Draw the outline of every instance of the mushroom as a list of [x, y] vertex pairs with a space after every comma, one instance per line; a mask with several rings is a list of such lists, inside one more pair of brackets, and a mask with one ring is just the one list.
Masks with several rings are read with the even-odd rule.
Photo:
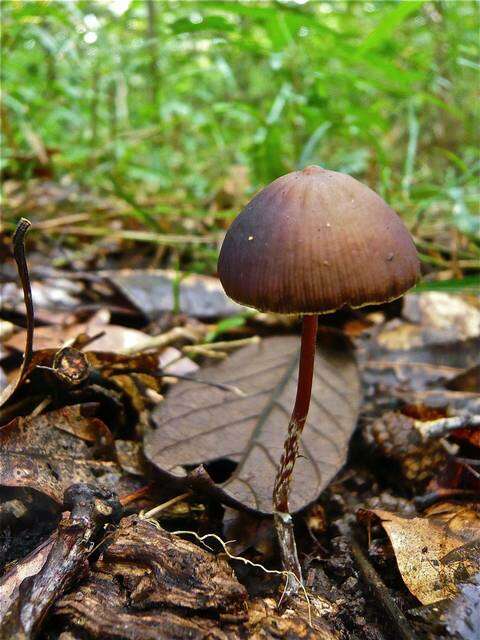
[[314, 166], [279, 177], [254, 197], [231, 224], [221, 248], [218, 264], [219, 277], [227, 294], [237, 302], [263, 311], [303, 315], [297, 394], [273, 491], [274, 518], [284, 568], [298, 579], [290, 577], [287, 592], [293, 594], [302, 580], [288, 504], [289, 490], [302, 432], [308, 413], [311, 393], [318, 322], [318, 314], [329, 313], [344, 307], [356, 308], [395, 300], [416, 283], [419, 276], [419, 261], [412, 238], [399, 217], [377, 194], [351, 176]]

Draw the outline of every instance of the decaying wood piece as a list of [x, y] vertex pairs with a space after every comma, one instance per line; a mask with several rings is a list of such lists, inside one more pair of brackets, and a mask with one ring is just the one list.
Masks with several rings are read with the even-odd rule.
[[55, 609], [57, 614], [67, 619], [69, 623], [88, 632], [92, 637], [101, 639], [114, 638], [134, 640], [202, 640], [207, 638], [211, 640], [233, 640], [238, 637], [227, 622], [225, 629], [219, 628], [219, 622], [216, 618], [182, 613], [168, 608], [140, 610], [133, 609], [128, 606], [128, 591], [123, 588], [120, 581], [100, 572], [96, 572], [77, 592], [68, 595], [59, 601]]
[[19, 587], [19, 596], [6, 613], [0, 625], [0, 639], [26, 640], [35, 636], [53, 603], [80, 577], [85, 574], [88, 567], [88, 556], [95, 542], [96, 535], [104, 524], [118, 518], [121, 507], [115, 495], [109, 491], [86, 484], [71, 485], [65, 492], [64, 503], [66, 511], [59, 525], [55, 541], [41, 570], [35, 575], [25, 579]]
[[232, 630], [246, 620], [246, 590], [236, 579], [226, 559], [215, 556], [193, 544], [167, 532], [137, 515], [123, 519], [86, 582], [76, 591], [62, 598], [55, 608], [56, 614], [67, 617], [69, 622], [88, 631], [92, 635], [99, 638], [123, 638], [164, 640], [206, 638], [225, 640], [238, 637]]
[[162, 605], [179, 606], [197, 610], [214, 609], [220, 612], [237, 613], [242, 610], [246, 595], [246, 591], [235, 578], [232, 570], [225, 558], [215, 556], [194, 544], [155, 526], [150, 522], [134, 515], [122, 520], [119, 527], [96, 567], [106, 570], [116, 578], [120, 578], [130, 591], [129, 599], [132, 606], [144, 608]]
[[309, 640], [337, 640], [338, 636], [333, 633], [322, 618], [314, 595], [308, 602], [301, 598], [292, 603], [295, 607], [279, 613], [275, 599], [260, 599], [248, 602], [246, 590], [237, 580], [225, 557], [215, 555], [194, 544], [164, 530], [150, 521], [136, 516], [130, 516], [122, 520], [87, 579], [77, 590], [66, 595], [56, 605], [54, 613], [66, 619], [68, 624], [99, 639], [160, 640], [271, 640], [282, 638]]

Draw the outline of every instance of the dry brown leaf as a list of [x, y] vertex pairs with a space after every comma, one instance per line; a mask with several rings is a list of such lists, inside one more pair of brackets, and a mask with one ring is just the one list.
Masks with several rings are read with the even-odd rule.
[[[146, 341], [148, 335], [138, 330], [116, 325], [94, 325], [90, 323], [75, 324], [64, 327], [56, 325], [39, 327], [35, 328], [33, 349], [36, 350], [61, 348], [67, 341], [73, 340], [83, 333], [91, 337], [100, 334], [98, 338], [89, 342], [89, 349], [97, 351], [112, 351], [117, 352], [127, 348], [132, 349]], [[21, 351], [24, 349], [26, 332], [20, 331], [6, 341], [5, 346]]]
[[116, 439], [114, 443], [117, 461], [123, 470], [131, 475], [146, 476], [147, 474], [146, 464], [143, 455], [141, 444], [142, 443], [129, 440]]
[[[172, 389], [166, 400], [153, 411], [153, 420], [157, 428], [146, 436], [144, 443], [146, 457], [169, 477], [177, 480], [185, 476], [182, 467], [192, 467], [223, 458], [237, 463], [236, 471], [221, 487], [211, 487], [223, 500], [264, 513], [272, 513], [272, 489], [295, 396], [300, 342], [295, 336], [267, 338], [259, 344], [245, 347], [217, 366], [204, 368], [196, 378], [236, 387], [242, 394], [189, 382], [181, 382]], [[314, 501], [345, 462], [350, 437], [355, 427], [360, 400], [360, 385], [354, 360], [349, 350], [324, 346], [317, 350], [311, 407], [302, 438], [301, 453], [295, 468], [290, 502], [292, 511], [297, 511]], [[208, 480], [203, 473], [202, 481]]]
[[[93, 431], [97, 430], [100, 443], [104, 445], [105, 434], [109, 433], [107, 427], [96, 418], [91, 416], [88, 406], [70, 406], [34, 417], [16, 418], [0, 429], [0, 485], [19, 487], [30, 487], [48, 496], [57, 502], [62, 503], [64, 490], [72, 484], [82, 482], [101, 485], [113, 490], [120, 479], [120, 470], [115, 462], [94, 460], [91, 447], [85, 442], [85, 433], [91, 439]], [[81, 437], [76, 437], [73, 433], [79, 433]]]
[[141, 415], [150, 403], [147, 392], [149, 389], [159, 392], [161, 379], [156, 375], [158, 371], [158, 355], [154, 353], [149, 353], [133, 355], [126, 355], [109, 352], [86, 351], [85, 355], [90, 365], [101, 373], [102, 378], [107, 379], [115, 384], [129, 400], [134, 409]]
[[445, 503], [434, 506], [426, 512], [426, 517], [405, 517], [379, 509], [370, 511], [379, 518], [390, 539], [403, 580], [412, 594], [424, 604], [430, 604], [455, 595], [459, 584], [466, 581], [478, 571], [480, 560], [480, 513], [473, 507]]

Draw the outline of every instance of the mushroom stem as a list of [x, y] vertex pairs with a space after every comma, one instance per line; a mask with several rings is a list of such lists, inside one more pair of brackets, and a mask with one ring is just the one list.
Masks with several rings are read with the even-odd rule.
[[318, 319], [318, 315], [304, 315], [303, 320], [297, 391], [295, 403], [288, 427], [288, 432], [274, 486], [273, 499], [275, 514], [275, 526], [280, 547], [283, 565], [286, 570], [293, 573], [299, 579], [297, 584], [295, 580], [289, 579], [286, 590], [287, 596], [297, 592], [301, 577], [301, 570], [295, 543], [292, 518], [289, 513], [288, 500], [293, 470], [298, 453], [301, 434], [306, 421], [310, 404], [313, 376]]

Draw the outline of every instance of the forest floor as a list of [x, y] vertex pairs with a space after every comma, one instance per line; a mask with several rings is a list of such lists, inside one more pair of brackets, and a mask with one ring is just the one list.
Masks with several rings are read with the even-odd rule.
[[[2, 237], [0, 388], [0, 638], [149, 638], [153, 639], [320, 638], [327, 640], [476, 639], [480, 631], [480, 366], [480, 305], [475, 291], [418, 290], [391, 304], [323, 316], [319, 335], [312, 407], [296, 469], [291, 501], [305, 586], [293, 600], [281, 597], [285, 581], [273, 532], [269, 501], [294, 390], [299, 339], [298, 319], [253, 312], [229, 301], [216, 277], [190, 273], [197, 242], [217, 251], [205, 229], [124, 230], [120, 205], [53, 183], [33, 181], [13, 202], [8, 220], [25, 214], [34, 223], [26, 239], [16, 235], [17, 263], [12, 256], [13, 226], [7, 224]], [[99, 216], [113, 208], [106, 232], [84, 212], [94, 209]], [[23, 294], [32, 288], [33, 314]], [[25, 250], [29, 273], [21, 265]], [[161, 236], [172, 232], [174, 245]]]

